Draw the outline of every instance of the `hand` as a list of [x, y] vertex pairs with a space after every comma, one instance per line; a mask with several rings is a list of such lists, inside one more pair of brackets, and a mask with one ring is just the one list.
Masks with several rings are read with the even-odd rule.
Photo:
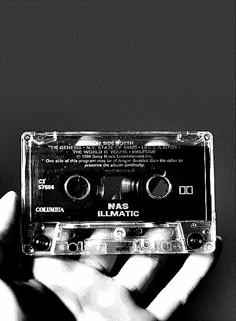
[[[114, 255], [88, 256], [81, 256], [81, 260], [55, 257], [45, 258], [35, 258], [33, 263], [32, 278], [26, 281], [17, 280], [18, 267], [26, 259], [20, 253], [19, 245], [20, 243], [18, 230], [19, 222], [19, 214], [17, 208], [17, 195], [13, 192], [8, 192], [0, 201], [0, 320], [7, 321], [39, 320], [88, 321], [140, 321], [167, 320], [180, 304], [184, 304], [193, 290], [208, 271], [214, 262], [214, 254], [192, 254], [187, 257], [183, 255], [171, 256], [162, 255], [148, 256], [136, 255], [129, 258], [125, 263], [120, 260], [122, 256], [118, 258]], [[169, 273], [171, 279], [161, 291], [157, 294], [158, 283], [162, 283], [163, 277], [167, 271], [171, 271], [181, 257], [181, 267], [175, 275]], [[171, 268], [167, 269], [168, 260], [172, 260]]]

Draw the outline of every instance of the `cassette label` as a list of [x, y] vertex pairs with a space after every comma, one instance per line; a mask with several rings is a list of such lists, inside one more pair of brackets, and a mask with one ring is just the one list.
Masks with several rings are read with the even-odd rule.
[[[43, 133], [30, 132], [22, 134], [22, 206], [23, 210], [22, 221], [22, 238], [24, 253], [38, 255], [98, 252], [107, 253], [182, 253], [194, 251], [208, 252], [214, 250], [215, 242], [214, 175], [213, 168], [213, 148], [212, 135], [208, 132], [115, 132], [105, 133], [73, 132], [51, 132]], [[161, 230], [165, 234], [171, 224], [173, 235], [153, 241], [146, 236]], [[94, 240], [92, 236], [102, 229], [107, 231], [109, 238]], [[63, 240], [65, 230], [76, 234], [75, 240], [67, 235], [67, 239]], [[117, 231], [124, 234], [117, 242]], [[136, 233], [140, 229], [142, 233]]]

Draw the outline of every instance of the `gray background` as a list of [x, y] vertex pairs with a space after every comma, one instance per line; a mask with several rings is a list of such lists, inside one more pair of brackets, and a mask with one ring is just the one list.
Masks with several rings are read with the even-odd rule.
[[26, 130], [209, 130], [214, 134], [215, 142], [216, 201], [218, 224], [218, 234], [222, 235], [224, 242], [223, 252], [216, 267], [190, 300], [182, 320], [227, 321], [234, 320], [236, 314], [235, 293], [236, 283], [235, 252], [234, 176], [234, 2], [225, 0], [219, 1], [157, 1], [51, 1], [0, 1], [0, 144], [1, 150], [0, 195], [11, 189], [20, 192], [20, 134]]

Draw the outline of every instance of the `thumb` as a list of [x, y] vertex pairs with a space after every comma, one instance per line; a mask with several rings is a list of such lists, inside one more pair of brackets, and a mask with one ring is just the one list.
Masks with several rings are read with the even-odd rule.
[[19, 217], [17, 217], [17, 209], [18, 205], [17, 196], [15, 192], [9, 192], [3, 196], [0, 200], [0, 278], [9, 277], [18, 266], [17, 261], [18, 263], [18, 253], [20, 253], [19, 248], [20, 243], [19, 240], [19, 225], [18, 223]]
[[12, 244], [15, 240], [19, 233], [18, 229], [19, 225], [19, 217], [17, 217], [18, 199], [18, 198], [15, 192], [11, 191], [7, 193], [0, 199], [0, 242], [4, 243], [5, 244]]

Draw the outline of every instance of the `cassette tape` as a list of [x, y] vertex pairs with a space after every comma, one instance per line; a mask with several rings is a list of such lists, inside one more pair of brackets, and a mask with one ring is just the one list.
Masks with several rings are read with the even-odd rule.
[[153, 254], [158, 253], [171, 254], [196, 252], [207, 253], [214, 251], [216, 238], [214, 187], [213, 140], [212, 134], [206, 131], [178, 132], [55, 132], [27, 132], [22, 135], [22, 242], [23, 252], [28, 255], [66, 255], [97, 254]]

